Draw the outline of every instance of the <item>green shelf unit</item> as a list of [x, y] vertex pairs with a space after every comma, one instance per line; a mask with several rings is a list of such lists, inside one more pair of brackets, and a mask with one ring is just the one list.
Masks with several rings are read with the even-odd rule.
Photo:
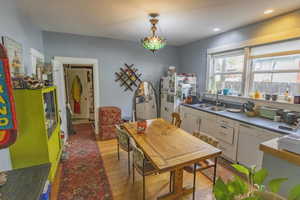
[[[51, 163], [51, 167], [49, 176], [49, 180], [53, 182], [59, 162], [62, 149], [61, 147], [60, 132], [60, 124], [58, 116], [57, 100], [56, 95], [56, 87], [48, 87], [43, 89], [31, 90], [24, 89], [20, 90], [14, 90], [14, 94], [18, 126], [18, 137], [16, 143], [10, 147], [11, 160], [13, 168], [17, 169], [34, 166], [49, 163]], [[49, 125], [49, 117], [52, 123], [53, 124]]]

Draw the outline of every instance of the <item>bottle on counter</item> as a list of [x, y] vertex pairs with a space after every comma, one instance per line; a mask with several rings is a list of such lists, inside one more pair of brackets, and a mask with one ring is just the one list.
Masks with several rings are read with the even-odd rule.
[[257, 90], [256, 89], [254, 96], [255, 99], [260, 99], [261, 97], [261, 93]]

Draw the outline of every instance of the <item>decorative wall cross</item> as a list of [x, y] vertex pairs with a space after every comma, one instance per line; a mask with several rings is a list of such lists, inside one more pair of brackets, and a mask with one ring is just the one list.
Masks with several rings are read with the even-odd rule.
[[116, 77], [115, 82], [120, 82], [120, 86], [125, 88], [124, 91], [130, 90], [133, 91], [134, 87], [138, 87], [139, 83], [142, 82], [140, 78], [142, 75], [141, 73], [137, 73], [138, 71], [138, 69], [134, 68], [134, 64], [130, 65], [129, 65], [125, 63], [125, 67], [124, 68], [120, 68], [120, 72], [115, 72]]

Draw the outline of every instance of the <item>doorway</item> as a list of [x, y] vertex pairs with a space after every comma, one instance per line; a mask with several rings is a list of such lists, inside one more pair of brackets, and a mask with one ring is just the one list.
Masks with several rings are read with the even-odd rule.
[[101, 69], [101, 65], [98, 64], [98, 59], [88, 58], [66, 57], [61, 57], [55, 56], [51, 61], [53, 65], [53, 76], [54, 84], [57, 85], [57, 94], [60, 116], [61, 114], [61, 126], [62, 130], [66, 133], [65, 142], [67, 139], [69, 134], [72, 134], [72, 130], [71, 133], [69, 127], [70, 124], [67, 116], [68, 114], [66, 101], [67, 103], [66, 90], [66, 84], [64, 76], [65, 76], [64, 69], [64, 65], [84, 66], [88, 66], [88, 67], [92, 66], [93, 72], [92, 81], [93, 79], [94, 95], [94, 105], [93, 103], [94, 111], [94, 119], [93, 128], [95, 136], [95, 139], [98, 139], [99, 126], [98, 117], [99, 117], [98, 113], [98, 109], [100, 106], [100, 82], [101, 78], [100, 73]]
[[64, 71], [65, 87], [66, 102], [69, 107], [71, 114], [72, 123], [75, 124], [92, 123], [93, 125], [95, 120], [94, 103], [94, 96], [93, 65], [84, 65], [64, 64], [63, 67]]

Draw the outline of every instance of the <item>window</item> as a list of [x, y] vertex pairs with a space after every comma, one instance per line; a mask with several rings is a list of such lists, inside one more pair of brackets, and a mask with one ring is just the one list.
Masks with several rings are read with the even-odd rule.
[[288, 91], [291, 96], [300, 95], [300, 39], [248, 48], [241, 51], [233, 51], [228, 53], [218, 54], [213, 54], [209, 55], [210, 61], [208, 77], [208, 85], [207, 90], [215, 92], [218, 90], [229, 89], [232, 95], [239, 95], [250, 96], [256, 91], [265, 94], [276, 94], [280, 96], [284, 95]]
[[224, 54], [214, 55], [212, 56], [213, 60], [212, 61], [212, 65], [210, 69], [209, 77], [209, 90], [217, 91], [225, 88], [230, 89], [231, 94], [240, 94], [244, 91], [242, 90], [243, 84], [244, 61], [244, 53], [243, 51], [240, 51], [236, 52], [232, 52]]
[[278, 56], [267, 58], [263, 58], [253, 59], [252, 66], [253, 71], [252, 74], [252, 88], [251, 92], [258, 91], [262, 93], [269, 94], [273, 94], [284, 95], [287, 90], [290, 95], [298, 95], [300, 86], [300, 54], [296, 55]]

